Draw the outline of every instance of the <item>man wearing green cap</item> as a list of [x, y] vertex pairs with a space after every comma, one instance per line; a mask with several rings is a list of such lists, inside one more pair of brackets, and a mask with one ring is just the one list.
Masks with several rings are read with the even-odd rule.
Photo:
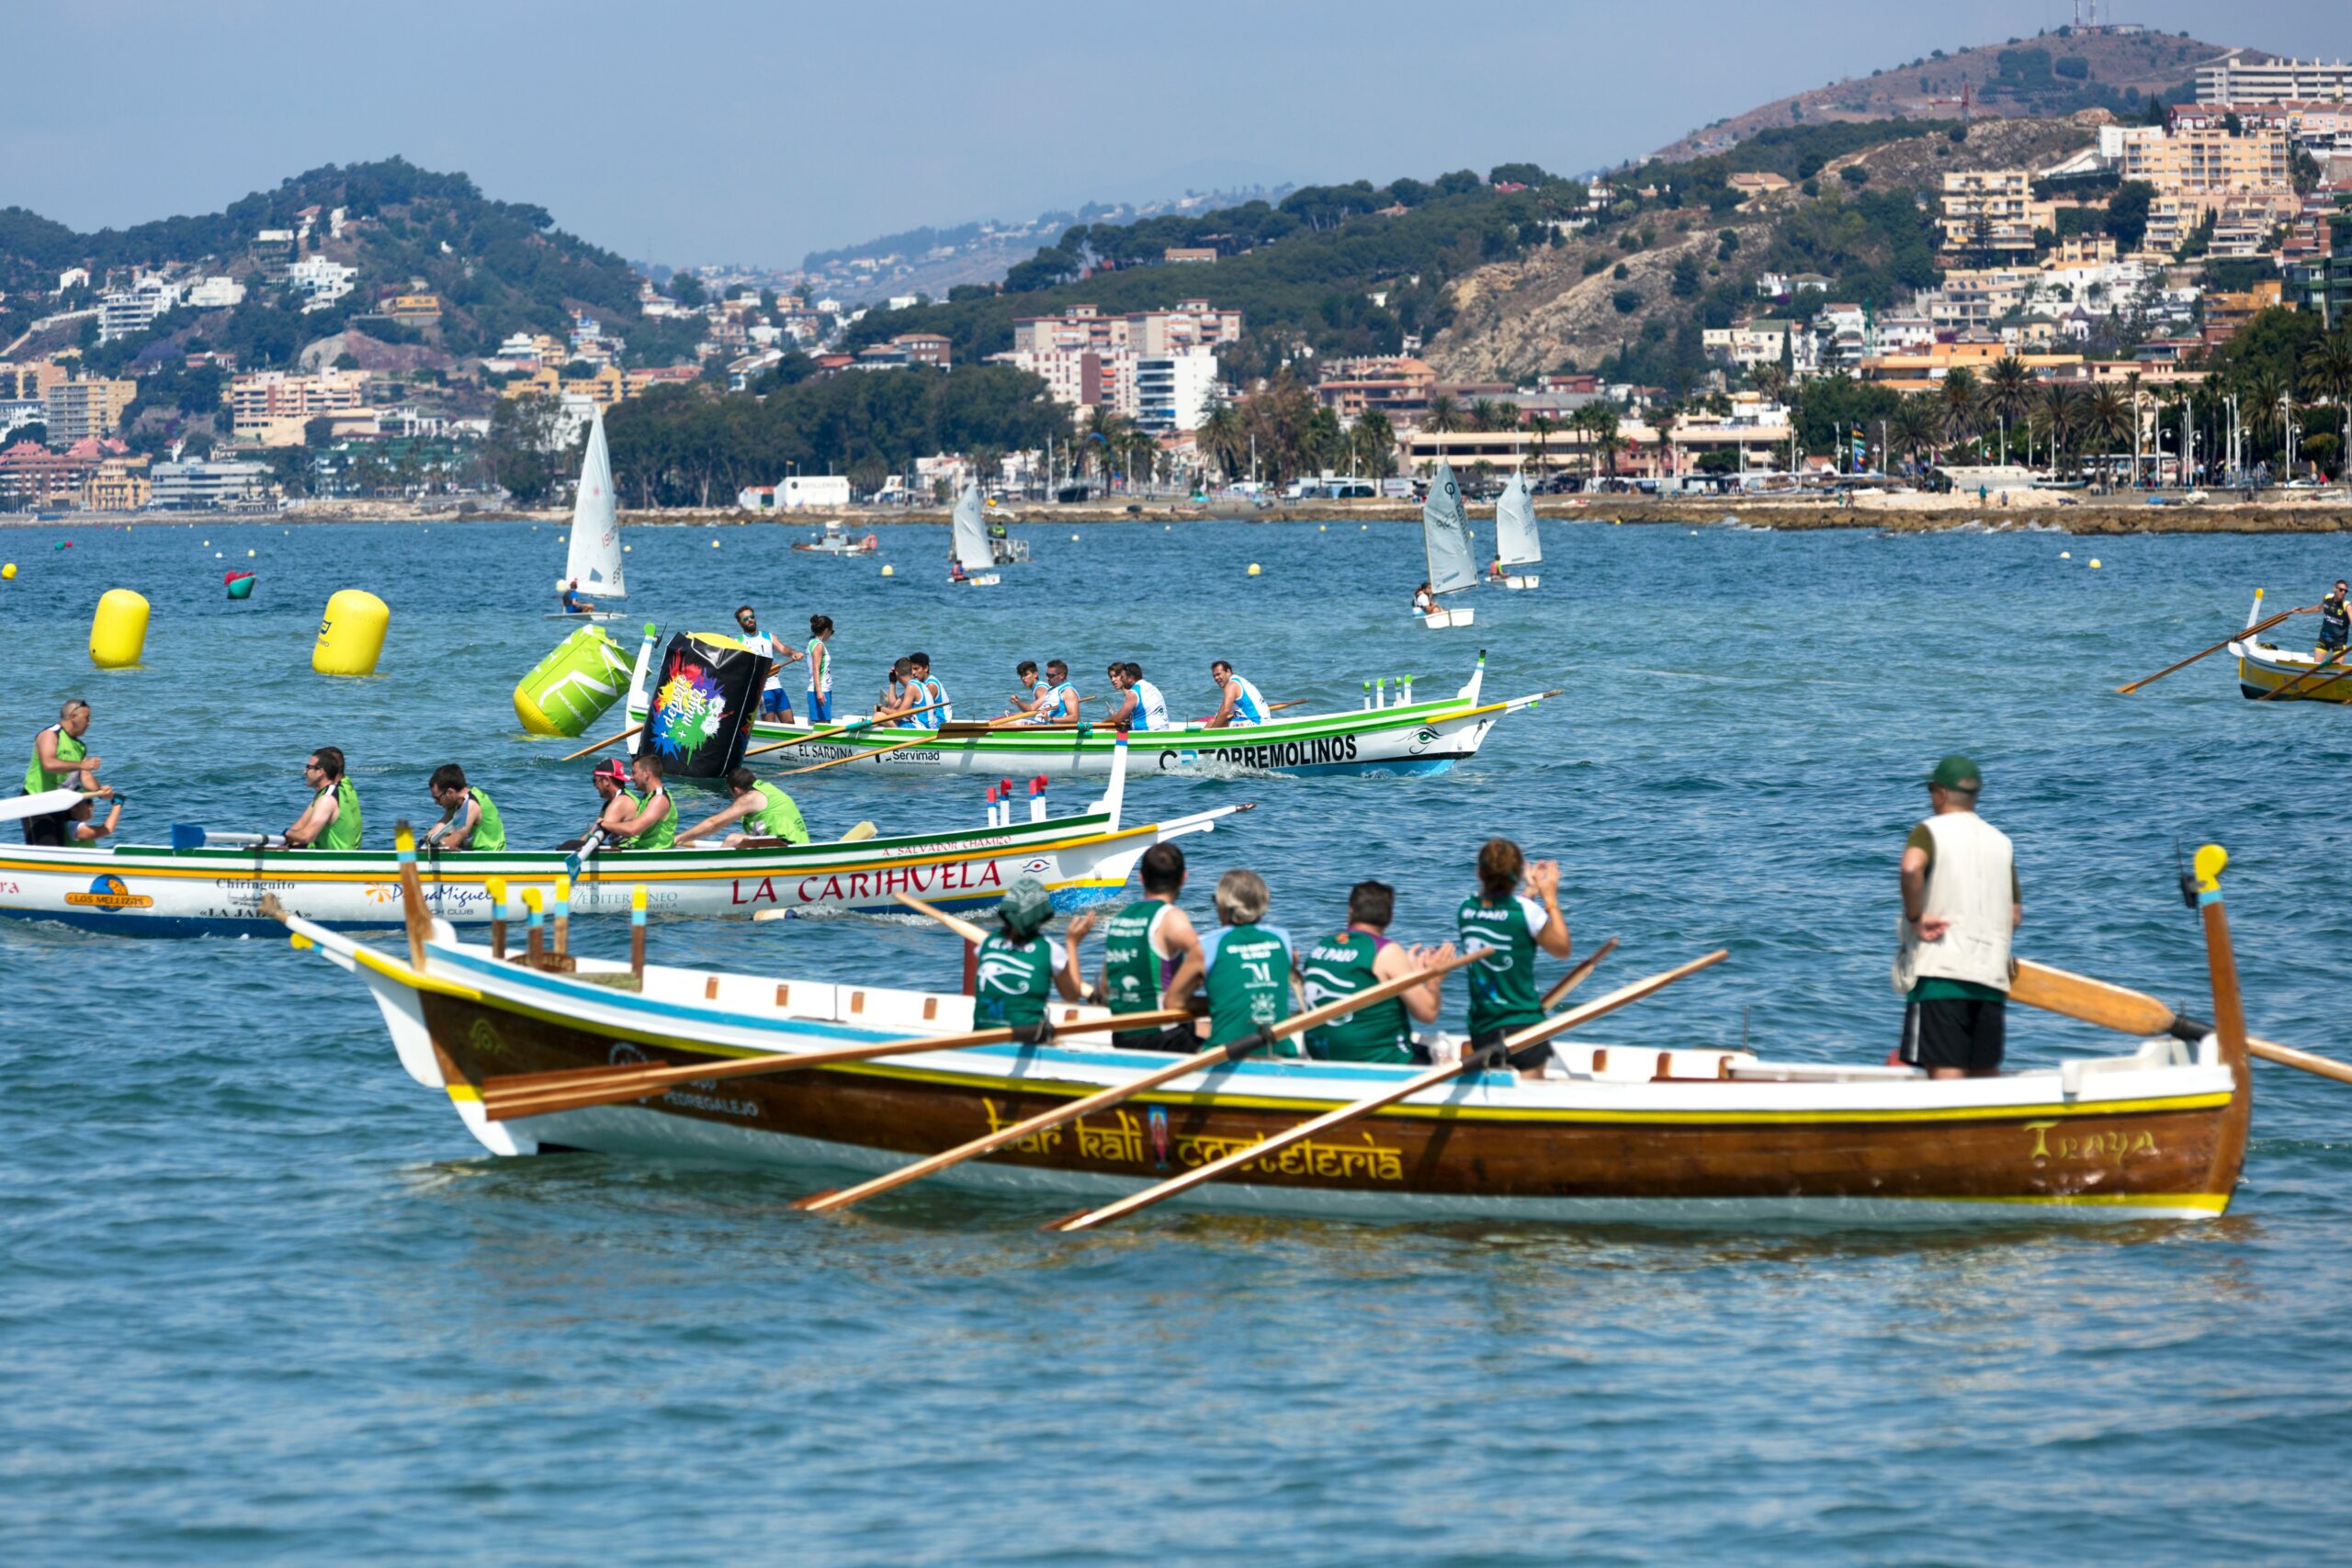
[[1075, 917], [1067, 931], [1067, 946], [1042, 934], [1053, 911], [1049, 894], [1035, 877], [1023, 876], [1012, 883], [996, 909], [1001, 930], [986, 937], [977, 947], [974, 1019], [976, 1028], [1011, 1027], [1034, 1031], [1043, 1020], [1049, 998], [1057, 989], [1065, 1000], [1080, 1001], [1084, 994], [1076, 954], [1095, 917], [1091, 912]]
[[1972, 759], [1957, 753], [1943, 757], [1927, 781], [1934, 812], [1909, 835], [1900, 864], [1903, 921], [1894, 982], [1906, 1000], [1900, 1059], [1939, 1078], [1996, 1075], [2004, 1054], [2006, 1001], [2013, 973], [2011, 938], [2023, 915], [2011, 841], [1975, 814], [1982, 773]]

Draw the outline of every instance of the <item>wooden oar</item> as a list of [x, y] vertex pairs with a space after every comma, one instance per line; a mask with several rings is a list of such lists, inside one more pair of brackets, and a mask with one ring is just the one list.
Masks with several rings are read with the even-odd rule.
[[[730, 1061], [621, 1068], [595, 1067], [489, 1078], [480, 1085], [485, 1113], [491, 1121], [507, 1120], [635, 1100], [658, 1095], [679, 1084], [771, 1075], [832, 1064], [1015, 1042], [1025, 1032], [1001, 1028], [944, 1036], [931, 1036]], [[1175, 1010], [1059, 1026], [1060, 1034], [1095, 1033], [1132, 1027], [1156, 1027], [1182, 1021], [1190, 1015]]]
[[[868, 760], [908, 747], [927, 742], [936, 744], [938, 739], [933, 731], [922, 735], [813, 764], [786, 771], [776, 777], [786, 777], [816, 772], [850, 762]], [[1027, 715], [1014, 715], [989, 721], [985, 728], [992, 730], [1027, 722]]]
[[2268, 701], [2298, 689], [2316, 676], [2334, 670], [2322, 683], [2344, 678], [2352, 671], [2341, 666], [2347, 654], [2352, 654], [2352, 647], [2335, 649], [2326, 660], [2317, 662], [2312, 670], [2263, 694], [2256, 701]]
[[1178, 1058], [1131, 1081], [1105, 1089], [853, 1187], [812, 1194], [795, 1201], [793, 1207], [817, 1213], [838, 1209], [1101, 1110], [1174, 1080], [1240, 1058], [1281, 1038], [1298, 1033], [1407, 990], [1484, 955], [1482, 948], [1282, 1021], [1267, 1031]]
[[750, 749], [743, 753], [745, 759], [796, 746], [864, 730], [948, 705], [946, 700], [922, 705], [891, 716], [888, 720], [869, 717], [850, 721], [831, 728], [814, 729], [808, 734]]
[[969, 942], [977, 944], [986, 940], [989, 933], [981, 927], [904, 892], [895, 892], [893, 896], [898, 902], [914, 911], [933, 919]]
[[1699, 959], [1629, 985], [1602, 998], [1511, 1033], [1497, 1046], [1467, 1054], [1462, 1061], [1438, 1066], [1396, 1087], [1327, 1112], [1234, 1153], [1094, 1210], [1081, 1212], [1043, 1227], [1064, 1232], [1084, 1230], [1125, 1216], [1470, 1071], [1482, 1070], [1508, 1060], [1512, 1052], [1544, 1041], [1649, 995], [1666, 986], [1724, 959], [1728, 951], [1720, 949]]
[[644, 728], [641, 722], [631, 726], [613, 735], [567, 755], [560, 760], [567, 761], [573, 761], [623, 740], [639, 732]]
[[[2020, 959], [2008, 993], [2012, 1000], [2136, 1036], [2170, 1035], [2192, 1043], [2212, 1032], [2212, 1024], [2177, 1013], [2157, 998], [2109, 983]], [[2319, 1055], [2250, 1035], [2247, 1047], [2253, 1055], [2352, 1084], [2352, 1066]]]
[[2226, 648], [2233, 642], [2251, 637], [2299, 614], [2308, 613], [2301, 609], [2289, 609], [2258, 623], [2243, 628], [2211, 647], [2143, 678], [2115, 689], [2119, 694], [2129, 694], [2146, 685], [2163, 678]]
[[1611, 937], [1584, 961], [1574, 967], [1543, 996], [1539, 1005], [1548, 1013], [1589, 976], [1598, 965], [1617, 945], [1617, 939]]

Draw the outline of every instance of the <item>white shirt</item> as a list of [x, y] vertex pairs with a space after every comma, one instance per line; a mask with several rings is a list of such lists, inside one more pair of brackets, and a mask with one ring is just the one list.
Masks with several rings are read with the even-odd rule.
[[1164, 696], [1158, 687], [1147, 680], [1138, 680], [1131, 688], [1136, 696], [1136, 710], [1132, 728], [1148, 730], [1160, 730], [1170, 728], [1169, 713]]
[[746, 648], [770, 660], [770, 669], [762, 691], [780, 691], [782, 687], [780, 667], [775, 660], [773, 637], [766, 633], [741, 635], [739, 638]]

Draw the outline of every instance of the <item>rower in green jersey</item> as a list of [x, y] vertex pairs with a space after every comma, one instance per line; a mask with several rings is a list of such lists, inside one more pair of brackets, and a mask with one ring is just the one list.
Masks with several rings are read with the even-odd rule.
[[675, 842], [682, 845], [741, 823], [741, 830], [729, 832], [722, 841], [730, 848], [752, 838], [780, 840], [788, 844], [807, 844], [811, 839], [797, 806], [779, 785], [758, 779], [749, 767], [737, 767], [726, 776], [733, 798], [728, 807], [676, 834]]
[[[1347, 928], [1310, 946], [1300, 965], [1302, 1001], [1311, 1010], [1452, 958], [1455, 952], [1450, 943], [1435, 950], [1405, 948], [1385, 937], [1394, 913], [1394, 888], [1379, 881], [1360, 883], [1351, 891]], [[1311, 1056], [1338, 1062], [1430, 1064], [1430, 1054], [1412, 1040], [1412, 1022], [1434, 1023], [1440, 1011], [1442, 976], [1433, 976], [1423, 985], [1344, 1016], [1306, 1034], [1305, 1046]]]
[[[1188, 994], [1200, 978], [1204, 964], [1201, 942], [1188, 916], [1178, 905], [1186, 877], [1186, 863], [1181, 849], [1173, 842], [1156, 844], [1145, 852], [1139, 866], [1145, 897], [1119, 909], [1104, 923], [1105, 945], [1097, 994], [1115, 1015], [1164, 1010], [1170, 995]], [[1119, 1048], [1191, 1052], [1198, 1048], [1198, 1037], [1190, 1022], [1162, 1028], [1115, 1032], [1110, 1038]]]
[[303, 768], [306, 783], [315, 791], [311, 802], [283, 837], [288, 847], [351, 852], [361, 846], [363, 821], [359, 800], [345, 773], [345, 758], [338, 748], [323, 747], [311, 753]]
[[[1491, 951], [1468, 968], [1470, 1046], [1475, 1050], [1499, 1043], [1507, 1033], [1542, 1021], [1544, 1015], [1532, 965], [1537, 950], [1561, 960], [1571, 955], [1570, 931], [1557, 902], [1559, 871], [1555, 861], [1526, 862], [1518, 844], [1498, 837], [1483, 845], [1477, 862], [1481, 893], [1464, 901], [1457, 913], [1457, 940], [1464, 951], [1481, 945]], [[1539, 1070], [1551, 1055], [1548, 1043], [1516, 1052], [1511, 1065], [1524, 1071]]]
[[[88, 753], [84, 739], [93, 716], [87, 701], [75, 697], [62, 705], [60, 722], [38, 732], [23, 782], [24, 794], [33, 796], [70, 786], [104, 797], [112, 796], [113, 789], [97, 784], [96, 773], [103, 760]], [[22, 819], [25, 842], [59, 848], [76, 841], [68, 810]]]
[[1074, 917], [1067, 931], [1067, 945], [1044, 934], [1043, 929], [1052, 914], [1051, 897], [1037, 878], [1025, 876], [1015, 880], [1007, 889], [996, 910], [1001, 929], [978, 943], [975, 966], [974, 1024], [978, 1029], [1005, 1027], [1035, 1032], [1044, 1020], [1048, 1002], [1057, 989], [1066, 1001], [1080, 1000], [1083, 993], [1076, 953], [1094, 918], [1091, 913]]
[[[1254, 872], [1238, 868], [1221, 876], [1214, 896], [1221, 927], [1203, 940], [1204, 983], [1209, 1012], [1210, 1045], [1230, 1044], [1280, 1021], [1292, 1012], [1295, 963], [1287, 931], [1260, 924], [1271, 900], [1265, 882]], [[1284, 1038], [1273, 1045], [1274, 1055], [1296, 1057], [1304, 1054], [1295, 1038]], [[1189, 998], [1172, 994], [1169, 1005], [1181, 1005]]]
[[658, 755], [645, 750], [632, 760], [629, 775], [636, 787], [637, 810], [626, 819], [613, 824], [617, 834], [614, 847], [635, 850], [668, 849], [673, 845], [678, 815], [676, 807], [663, 783], [663, 766]]
[[442, 819], [424, 834], [421, 843], [425, 849], [501, 851], [507, 847], [501, 817], [487, 793], [477, 786], [469, 786], [461, 767], [451, 762], [438, 767], [428, 780], [429, 792], [443, 812]]

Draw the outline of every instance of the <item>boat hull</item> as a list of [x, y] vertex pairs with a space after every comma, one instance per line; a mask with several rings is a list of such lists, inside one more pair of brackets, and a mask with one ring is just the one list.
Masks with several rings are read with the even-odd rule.
[[[903, 913], [894, 896], [903, 891], [947, 908], [992, 905], [1012, 880], [1027, 874], [1044, 881], [1060, 909], [1079, 909], [1118, 897], [1141, 853], [1154, 843], [1210, 829], [1231, 807], [1125, 829], [1106, 811], [971, 831], [773, 848], [606, 852], [582, 862], [570, 891], [572, 918], [628, 916], [632, 888], [643, 886], [654, 918], [742, 918], [777, 909], [813, 918], [856, 912]], [[289, 912], [335, 930], [391, 926], [401, 922], [396, 856], [390, 852], [325, 852], [143, 848], [53, 850], [0, 845], [0, 914], [49, 920], [119, 934], [185, 936], [275, 931], [260, 902], [270, 894]], [[490, 878], [506, 880], [511, 900], [535, 886], [549, 900], [568, 858], [558, 852], [458, 852], [421, 855], [418, 865], [428, 910], [453, 924], [483, 923], [491, 919]]]
[[2244, 640], [2229, 645], [2238, 660], [2238, 678], [2242, 694], [2250, 699], [2279, 702], [2308, 701], [2352, 704], [2352, 660], [2332, 667], [2323, 674], [2315, 656], [2309, 651], [2285, 649], [2254, 640]]
[[[2066, 1077], [2055, 1071], [1992, 1079], [1758, 1083], [1577, 1079], [1522, 1084], [1506, 1073], [1459, 1080], [1279, 1155], [1246, 1179], [1199, 1186], [1178, 1201], [1200, 1207], [1391, 1221], [1460, 1216], [1723, 1224], [1781, 1217], [1859, 1224], [2211, 1217], [2226, 1208], [2243, 1146], [2229, 1132], [2233, 1079], [2212, 1060]], [[558, 1147], [864, 1175], [950, 1147], [1156, 1066], [1165, 1057], [1073, 1046], [962, 1050], [687, 1085], [659, 1099], [491, 1123], [482, 1116], [478, 1084], [502, 1076], [628, 1063], [738, 1057], [769, 982], [727, 976], [733, 1008], [700, 1017], [648, 979], [649, 996], [616, 995], [436, 946], [431, 964], [444, 987], [415, 995], [422, 1027], [458, 1112], [494, 1152], [520, 1154]], [[1247, 1147], [1316, 1113], [1394, 1083], [1408, 1069], [1251, 1062], [1177, 1082], [942, 1173], [953, 1184], [1091, 1200], [1120, 1194]], [[794, 1032], [766, 1048], [797, 1050], [903, 1036], [899, 1023], [865, 1029], [776, 1017], [758, 1027]], [[859, 993], [857, 1004], [880, 1011], [915, 993]], [[389, 964], [367, 976], [381, 994], [404, 988]]]

